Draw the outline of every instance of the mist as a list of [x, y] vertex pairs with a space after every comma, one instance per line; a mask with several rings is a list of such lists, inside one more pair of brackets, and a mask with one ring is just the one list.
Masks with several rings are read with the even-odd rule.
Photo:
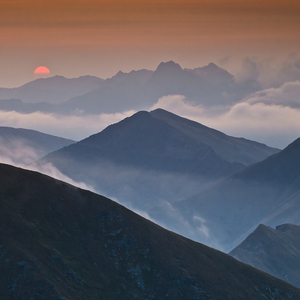
[[38, 172], [73, 185], [77, 187], [95, 192], [95, 189], [90, 185], [83, 182], [77, 182], [62, 173], [55, 167], [50, 163], [42, 165], [35, 164], [35, 161], [41, 158], [41, 152], [25, 144], [25, 143], [22, 139], [12, 141], [11, 143], [4, 142], [2, 138], [0, 138], [0, 163], [8, 164], [20, 168]]

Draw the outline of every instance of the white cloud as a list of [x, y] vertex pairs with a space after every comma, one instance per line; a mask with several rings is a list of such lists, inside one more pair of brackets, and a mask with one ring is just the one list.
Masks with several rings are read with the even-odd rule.
[[257, 103], [274, 104], [293, 107], [296, 106], [300, 106], [300, 81], [296, 81], [294, 82], [290, 82], [284, 83], [281, 87], [277, 88], [272, 88], [261, 91], [254, 93], [245, 99], [247, 102], [253, 104]]
[[191, 119], [209, 127], [219, 130], [229, 135], [246, 138], [264, 143], [274, 147], [283, 148], [300, 136], [300, 110], [286, 105], [279, 104], [281, 101], [287, 103], [295, 102], [300, 103], [297, 93], [299, 89], [300, 83], [296, 82], [294, 83], [286, 83], [281, 88], [266, 90], [255, 94], [241, 102], [230, 107], [224, 107], [223, 109], [209, 108], [204, 108], [200, 106], [194, 106], [187, 102], [182, 95], [174, 95], [162, 98], [150, 109], [162, 108], [186, 118]]
[[254, 80], [261, 84], [263, 88], [278, 87], [287, 82], [290, 82], [300, 80], [300, 59], [298, 53], [291, 53], [281, 61], [277, 61], [274, 59], [270, 58], [262, 60], [256, 57], [247, 57], [243, 59], [242, 65], [241, 69], [237, 73], [235, 77], [237, 82], [242, 82], [248, 80]]

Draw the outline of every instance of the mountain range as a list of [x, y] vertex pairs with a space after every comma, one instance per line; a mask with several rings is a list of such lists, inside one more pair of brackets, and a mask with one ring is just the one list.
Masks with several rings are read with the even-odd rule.
[[274, 229], [261, 223], [244, 241], [229, 253], [232, 256], [241, 261], [288, 282], [299, 288], [300, 284], [300, 225], [287, 224], [279, 225]]
[[69, 79], [62, 76], [55, 76], [48, 78], [40, 78], [19, 87], [13, 88], [0, 88], [0, 100], [14, 99], [18, 99], [26, 103], [39, 103], [46, 102], [50, 104], [59, 104], [79, 95], [82, 95], [100, 87], [104, 80], [93, 76], [82, 76], [78, 78], [73, 78]]
[[236, 103], [251, 93], [261, 88], [256, 82], [248, 82], [236, 83], [232, 74], [212, 63], [201, 68], [189, 69], [182, 69], [180, 65], [174, 62], [161, 62], [155, 71], [143, 69], [127, 73], [119, 72], [114, 76], [105, 80], [90, 76], [84, 76], [73, 79], [67, 79], [61, 76], [56, 76], [49, 78], [39, 79], [17, 88], [11, 89], [0, 88], [0, 110], [8, 111], [12, 110], [23, 113], [28, 113], [36, 111], [41, 111], [47, 113], [74, 114], [93, 114], [122, 112], [128, 110], [147, 110], [155, 104], [160, 97], [177, 94], [182, 95], [193, 104], [207, 106], [228, 105]]
[[[236, 172], [245, 168], [245, 166], [263, 159], [270, 155], [279, 151], [262, 144], [244, 139], [231, 137], [203, 125], [175, 115], [164, 110], [159, 109], [151, 112], [142, 111], [135, 114], [118, 123], [109, 126], [101, 132], [91, 136], [79, 142], [49, 154], [39, 161], [39, 165], [50, 163], [62, 173], [79, 182], [84, 182], [90, 185], [100, 193], [110, 197], [135, 210], [147, 213], [151, 210], [151, 217], [168, 228], [197, 239], [200, 235], [197, 231], [193, 233], [184, 226], [186, 220], [179, 221], [176, 215], [170, 223], [166, 223], [168, 214], [160, 206], [165, 205], [173, 213], [172, 203], [193, 195], [209, 187]], [[159, 207], [155, 215], [153, 209]]]
[[0, 299], [66, 299], [205, 299], [240, 300], [244, 299], [295, 300], [300, 298], [300, 290], [285, 282], [244, 264], [225, 254], [168, 231], [141, 217], [112, 201], [96, 194], [80, 189], [38, 173], [0, 164], [0, 268]]

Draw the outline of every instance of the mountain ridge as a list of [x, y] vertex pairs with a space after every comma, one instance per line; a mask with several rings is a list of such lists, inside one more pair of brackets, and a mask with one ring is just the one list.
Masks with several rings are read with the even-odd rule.
[[300, 225], [286, 224], [279, 225], [274, 229], [268, 226], [260, 224], [251, 235], [250, 235], [239, 245], [228, 254], [243, 262], [253, 266], [274, 276], [282, 279], [290, 283], [299, 288], [300, 287], [299, 272], [300, 267], [299, 261], [300, 253], [299, 249], [300, 241]]
[[225, 254], [172, 233], [137, 215], [118, 204], [108, 199], [90, 192], [73, 187], [68, 184], [38, 173], [0, 164], [0, 200], [0, 265], [2, 271], [0, 275], [0, 294], [1, 298], [20, 299], [121, 299], [163, 299], [167, 298], [178, 299], [205, 299], [239, 300], [246, 299], [292, 300], [300, 298], [300, 290], [286, 283], [239, 262]]

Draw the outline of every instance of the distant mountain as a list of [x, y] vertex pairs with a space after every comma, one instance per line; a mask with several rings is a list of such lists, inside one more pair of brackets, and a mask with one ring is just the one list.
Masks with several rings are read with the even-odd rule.
[[[166, 200], [173, 200], [193, 193], [200, 190], [205, 186], [244, 168], [241, 163], [229, 162], [218, 155], [209, 146], [182, 132], [170, 125], [166, 122], [155, 117], [150, 113], [142, 111], [116, 124], [109, 126], [101, 132], [70, 146], [50, 154], [43, 158], [39, 163], [51, 163], [63, 173], [75, 180], [85, 182], [93, 186], [97, 191], [116, 198], [124, 203], [130, 199], [131, 204], [138, 205], [139, 209], [144, 209]], [[142, 198], [144, 203], [135, 203], [135, 201], [140, 202]]]
[[7, 299], [129, 299], [203, 299], [242, 300], [246, 299], [295, 300], [300, 298], [300, 290], [287, 283], [239, 262], [225, 254], [172, 233], [137, 215], [108, 199], [90, 192], [82, 190], [40, 174], [0, 164], [0, 269], [0, 299]]
[[36, 103], [25, 103], [23, 102], [19, 99], [8, 99], [6, 100], [0, 100], [0, 110], [5, 111], [13, 111], [21, 113], [27, 114], [35, 112], [40, 112], [49, 113], [56, 112], [57, 110], [57, 106], [55, 105], [44, 102]]
[[226, 70], [220, 67], [213, 63], [210, 63], [206, 66], [193, 69], [183, 69], [186, 71], [190, 72], [199, 77], [211, 83], [222, 84], [234, 84], [234, 76], [231, 74]]
[[153, 73], [153, 71], [145, 69], [141, 69], [143, 70], [138, 70], [136, 71], [134, 70], [128, 73], [123, 73], [125, 72], [120, 71], [110, 79], [107, 79], [107, 81], [116, 82], [120, 82], [128, 79], [129, 78], [136, 80], [143, 84], [145, 84], [152, 75]]
[[46, 102], [50, 104], [59, 104], [68, 100], [76, 96], [86, 94], [86, 93], [98, 88], [104, 80], [93, 76], [83, 76], [76, 78], [69, 79], [62, 76], [53, 76], [55, 77], [37, 79], [24, 85], [20, 87], [14, 88], [0, 88], [0, 100], [14, 99], [18, 99], [25, 103], [35, 103]]
[[44, 156], [49, 153], [62, 148], [70, 145], [75, 142], [72, 140], [62, 138], [32, 130], [17, 128], [19, 129], [8, 127], [0, 127], [0, 160], [2, 161], [15, 163], [20, 164], [27, 164], [32, 162]]
[[261, 162], [251, 165], [245, 169], [235, 174], [207, 190], [200, 193], [186, 200], [179, 202], [177, 209], [184, 213], [186, 218], [190, 220], [194, 217], [198, 217], [205, 221], [205, 225], [209, 234], [205, 237], [208, 244], [217, 241], [224, 250], [230, 250], [235, 247], [261, 223], [273, 227], [285, 223], [300, 224], [300, 219], [299, 215], [300, 207], [300, 138], [299, 138], [282, 151], [267, 158]]
[[190, 230], [184, 227], [185, 221], [179, 222], [176, 215], [170, 223], [166, 223], [168, 214], [159, 209], [159, 213], [153, 213], [152, 208], [167, 204], [168, 209], [173, 211], [169, 204], [191, 196], [219, 181], [244, 168], [246, 163], [253, 163], [279, 150], [277, 150], [255, 142], [231, 137], [197, 123], [180, 117], [160, 109], [149, 113], [144, 111], [139, 112], [124, 120], [108, 127], [101, 132], [70, 146], [49, 154], [41, 160], [39, 164], [51, 163], [63, 173], [78, 182], [84, 182], [92, 186], [98, 191], [119, 201], [129, 207], [142, 211], [151, 212], [151, 216], [157, 221], [171, 229], [197, 239], [202, 234], [196, 231], [193, 235]]
[[260, 224], [255, 231], [246, 238], [242, 243], [229, 253], [230, 255], [243, 262], [284, 280], [300, 288], [300, 225], [285, 224], [277, 226], [276, 229]]
[[[67, 79], [60, 76], [34, 81], [17, 89], [0, 89], [0, 98], [9, 102], [9, 99], [19, 99], [23, 101], [19, 104], [14, 102], [15, 111], [27, 113], [35, 109], [45, 112], [53, 112], [63, 114], [72, 114], [76, 113], [87, 114], [114, 113], [130, 110], [148, 110], [163, 96], [178, 94], [185, 96], [186, 100], [196, 105], [212, 106], [229, 105], [236, 103], [251, 93], [255, 92], [261, 88], [252, 82], [237, 83], [229, 72], [212, 63], [201, 68], [191, 69], [182, 69], [180, 65], [172, 61], [160, 63], [156, 70], [152, 71], [143, 69], [126, 73], [120, 71], [114, 76], [105, 80], [93, 77], [82, 77], [75, 79]], [[9, 104], [0, 102], [0, 109], [8, 110]], [[48, 106], [43, 103], [35, 108], [32, 103], [47, 102]], [[50, 106], [48, 104], [58, 104]]]

